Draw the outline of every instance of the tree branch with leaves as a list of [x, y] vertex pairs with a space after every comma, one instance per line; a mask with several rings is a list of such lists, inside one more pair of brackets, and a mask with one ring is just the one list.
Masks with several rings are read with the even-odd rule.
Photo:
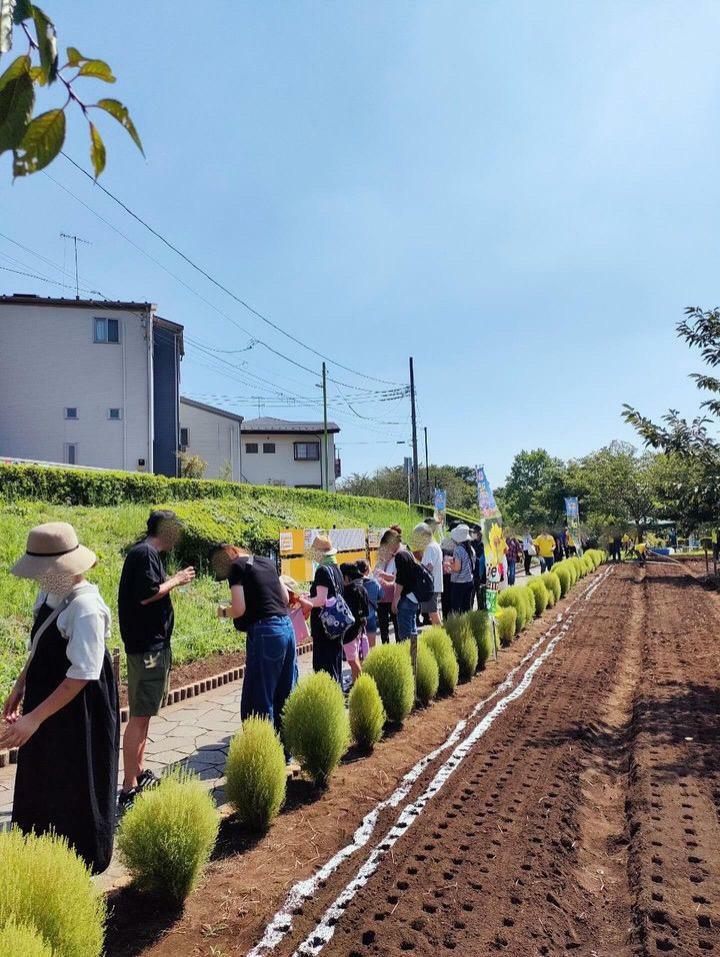
[[[93, 120], [93, 110], [110, 115], [126, 130], [142, 153], [144, 148], [127, 108], [117, 99], [103, 97], [90, 103], [78, 91], [78, 81], [93, 79], [112, 84], [117, 81], [106, 61], [82, 55], [76, 47], [67, 47], [65, 64], [60, 65], [55, 26], [44, 11], [29, 0], [0, 0], [0, 61], [10, 52], [17, 37], [22, 36], [27, 43], [27, 51], [16, 57], [0, 76], [0, 153], [13, 152], [13, 177], [29, 175], [45, 168], [56, 159], [65, 142], [68, 108], [73, 107], [79, 110], [87, 123], [90, 141], [90, 156], [96, 179], [106, 166], [106, 149], [99, 131]], [[65, 101], [59, 106], [34, 115], [36, 104], [36, 88], [54, 86], [62, 89]]]

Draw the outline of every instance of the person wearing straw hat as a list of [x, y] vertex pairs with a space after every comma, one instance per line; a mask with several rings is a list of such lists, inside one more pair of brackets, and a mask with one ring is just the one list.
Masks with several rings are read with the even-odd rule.
[[25, 554], [11, 570], [12, 574], [37, 581], [41, 587], [36, 605], [28, 660], [3, 707], [0, 747], [19, 748], [11, 821], [24, 833], [53, 831], [65, 838], [95, 873], [102, 873], [110, 863], [113, 847], [120, 733], [118, 692], [112, 664], [106, 645], [111, 623], [111, 615], [96, 586], [85, 580], [85, 573], [97, 563], [95, 553], [79, 543], [74, 527], [61, 521], [40, 525], [30, 531]]
[[313, 671], [325, 671], [342, 685], [342, 667], [343, 663], [342, 638], [331, 638], [325, 630], [320, 617], [321, 610], [344, 594], [344, 580], [336, 559], [337, 551], [329, 537], [324, 535], [316, 535], [307, 553], [307, 558], [317, 566], [311, 586], [309, 598], [301, 598], [301, 604], [310, 610], [310, 628], [313, 641]]

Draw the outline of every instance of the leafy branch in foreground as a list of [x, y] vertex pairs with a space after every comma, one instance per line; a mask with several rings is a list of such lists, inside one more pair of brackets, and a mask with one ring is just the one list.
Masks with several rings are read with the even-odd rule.
[[[90, 140], [90, 155], [96, 179], [106, 166], [106, 148], [97, 127], [91, 120], [91, 110], [97, 110], [109, 114], [126, 130], [142, 153], [142, 143], [126, 107], [116, 99], [102, 98], [93, 104], [80, 97], [75, 86], [80, 78], [96, 79], [112, 85], [116, 79], [106, 61], [85, 56], [75, 47], [67, 47], [67, 61], [60, 67], [55, 26], [47, 15], [30, 0], [0, 0], [0, 59], [12, 49], [14, 28], [23, 33], [28, 45], [27, 51], [15, 58], [0, 76], [0, 154], [11, 150], [13, 154], [13, 173], [15, 177], [29, 175], [45, 168], [56, 159], [64, 144], [66, 133], [66, 110], [72, 102], [78, 107], [87, 121]], [[65, 91], [65, 102], [60, 106], [33, 116], [36, 103], [36, 87], [48, 87], [58, 83]]]

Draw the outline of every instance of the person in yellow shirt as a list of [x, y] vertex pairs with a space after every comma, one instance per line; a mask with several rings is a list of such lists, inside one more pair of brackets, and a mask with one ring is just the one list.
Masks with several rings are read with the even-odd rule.
[[646, 554], [647, 550], [646, 543], [642, 541], [638, 541], [634, 549], [639, 565], [645, 565], [646, 561]]
[[549, 571], [552, 567], [554, 563], [555, 537], [546, 530], [532, 540], [535, 546], [540, 560], [541, 572]]

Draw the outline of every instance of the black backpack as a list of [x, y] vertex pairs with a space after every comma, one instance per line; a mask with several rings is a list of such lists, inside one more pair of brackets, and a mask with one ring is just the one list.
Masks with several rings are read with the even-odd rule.
[[432, 600], [434, 593], [434, 579], [432, 574], [422, 563], [417, 563], [415, 570], [415, 581], [413, 589], [413, 593], [418, 601], [422, 603]]

